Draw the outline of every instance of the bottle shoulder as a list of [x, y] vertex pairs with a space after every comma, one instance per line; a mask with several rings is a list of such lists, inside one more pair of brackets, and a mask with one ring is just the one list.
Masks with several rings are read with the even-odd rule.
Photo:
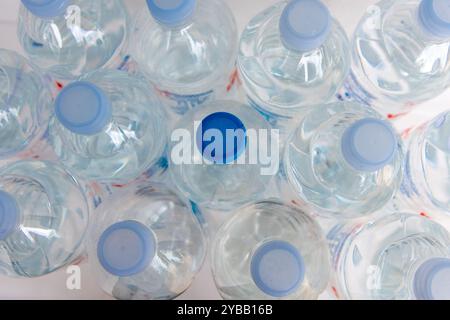
[[[75, 38], [77, 34], [84, 37], [93, 36], [93, 33], [99, 33], [104, 37], [106, 32], [111, 32], [111, 25], [125, 25], [128, 19], [126, 11], [121, 1], [116, 0], [110, 1], [101, 0], [95, 1], [75, 0], [71, 5], [67, 7], [64, 14], [51, 18], [41, 18], [33, 14], [22, 5], [20, 6], [18, 23], [21, 28], [28, 32], [30, 37], [37, 40], [43, 39], [51, 33], [57, 38], [58, 33], [63, 40], [65, 34], [71, 33]], [[45, 30], [47, 34], [43, 33]]]
[[[148, 78], [164, 90], [179, 94], [202, 93], [194, 91], [200, 88], [207, 87], [232, 70], [237, 49], [237, 27], [233, 14], [228, 6], [220, 0], [199, 1], [194, 16], [182, 26], [169, 28], [160, 24], [153, 18], [148, 10], [144, 10], [135, 17], [135, 22], [132, 26], [130, 51]], [[192, 87], [193, 92], [185, 92], [187, 87]], [[217, 12], [222, 12], [218, 16]]]
[[[118, 176], [120, 172], [129, 171], [134, 165], [139, 167], [139, 170], [145, 170], [144, 166], [155, 161], [157, 157], [162, 155], [167, 141], [165, 135], [166, 128], [165, 123], [166, 116], [161, 102], [147, 81], [139, 77], [133, 76], [119, 70], [99, 70], [84, 76], [79, 80], [91, 82], [102, 89], [111, 105], [111, 118], [99, 133], [88, 135], [78, 134], [67, 129], [55, 116], [50, 120], [49, 135], [50, 142], [58, 155], [75, 166], [79, 165], [83, 172], [91, 167], [100, 166], [96, 170], [107, 170], [102, 173], [105, 177], [111, 173]], [[109, 171], [104, 168], [108, 165], [101, 161], [107, 161], [118, 164], [123, 159], [127, 159], [128, 166], [123, 166], [119, 169]]]
[[243, 32], [240, 42], [237, 61], [237, 65], [245, 88], [249, 97], [257, 103], [261, 109], [277, 115], [288, 116], [300, 109], [310, 105], [329, 101], [343, 83], [350, 70], [350, 48], [348, 39], [344, 30], [335, 19], [331, 19], [331, 27], [328, 35], [320, 46], [307, 51], [292, 50], [286, 46], [282, 36], [280, 20], [287, 2], [281, 2], [267, 9], [252, 19]]
[[[341, 251], [337, 252], [338, 256], [336, 268], [341, 289], [348, 298], [359, 299], [413, 299], [411, 288], [411, 273], [417, 265], [430, 257], [437, 256], [449, 256], [448, 247], [450, 239], [448, 232], [440, 225], [423, 216], [407, 213], [396, 213], [383, 216], [372, 221], [366, 221], [363, 225], [345, 229], [338, 237], [330, 240], [343, 241], [340, 245]], [[403, 270], [399, 275], [395, 270]], [[376, 237], [383, 233], [383, 238]]]
[[[258, 251], [266, 245], [277, 242], [286, 243], [297, 251], [302, 257], [307, 270], [304, 281], [296, 290], [285, 297], [287, 299], [315, 299], [325, 288], [328, 281], [329, 271], [329, 257], [325, 239], [319, 226], [308, 214], [294, 207], [275, 201], [262, 201], [264, 202], [253, 203], [239, 209], [218, 231], [212, 245], [212, 255], [211, 259], [214, 276], [221, 295], [227, 298], [235, 299], [244, 298], [249, 295], [261, 299], [276, 298], [266, 293], [258, 286], [258, 282], [251, 271], [251, 266], [258, 263]], [[255, 224], [259, 228], [254, 228]], [[309, 254], [314, 251], [314, 255]]]
[[438, 38], [427, 31], [420, 19], [419, 14], [420, 0], [408, 0], [400, 1], [384, 0], [371, 8], [362, 19], [355, 33], [354, 44], [361, 52], [368, 51], [369, 44], [378, 42], [380, 60], [384, 54], [386, 59], [390, 59], [383, 64], [390, 64], [412, 82], [419, 80], [444, 77], [449, 81], [448, 73], [450, 69], [450, 40], [443, 38]]
[[[7, 165], [1, 170], [3, 188], [12, 188], [16, 196], [22, 198], [20, 203], [26, 210], [33, 209], [27, 203], [22, 202], [26, 196], [34, 197], [37, 205], [47, 204], [45, 210], [57, 216], [65, 207], [71, 210], [80, 209], [80, 217], [75, 219], [83, 219], [87, 217], [89, 210], [81, 179], [64, 167], [53, 161], [41, 161], [21, 160]], [[35, 213], [32, 212], [26, 212], [27, 215]], [[70, 193], [71, 197], [67, 197]], [[33, 201], [30, 202], [34, 206]]]
[[300, 128], [305, 126], [315, 130], [319, 128], [322, 124], [330, 120], [330, 118], [335, 117], [341, 115], [345, 116], [351, 114], [356, 115], [360, 117], [371, 117], [381, 119], [381, 116], [377, 112], [370, 108], [366, 108], [366, 107], [354, 102], [348, 101], [344, 101], [340, 102], [332, 103], [321, 105], [317, 105], [311, 106], [304, 111], [302, 116], [298, 118], [298, 130], [305, 130]]
[[[251, 20], [245, 29], [241, 39], [238, 59], [240, 64], [241, 70], [245, 73], [255, 69], [250, 65], [257, 64], [262, 72], [266, 73], [268, 77], [276, 78], [281, 82], [291, 82], [302, 83], [306, 85], [322, 80], [328, 76], [336, 69], [347, 69], [350, 61], [348, 52], [349, 46], [347, 35], [337, 20], [332, 19], [332, 28], [327, 40], [321, 47], [305, 52], [291, 50], [284, 45], [280, 34], [280, 19], [286, 3], [282, 2], [267, 9]], [[283, 65], [294, 70], [290, 73], [283, 69]]]

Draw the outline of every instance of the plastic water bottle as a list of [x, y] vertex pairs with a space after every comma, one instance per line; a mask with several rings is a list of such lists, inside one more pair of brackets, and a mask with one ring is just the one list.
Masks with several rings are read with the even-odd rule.
[[130, 39], [130, 51], [132, 56], [137, 62], [142, 70], [166, 99], [169, 104], [177, 114], [183, 114], [189, 110], [209, 100], [220, 98], [224, 93], [234, 66], [237, 49], [237, 29], [234, 16], [224, 0], [147, 0], [148, 10], [142, 10], [135, 20]]
[[18, 21], [18, 37], [23, 48], [31, 60], [58, 79], [72, 79], [90, 71], [103, 67], [117, 54], [125, 41], [127, 30], [127, 14], [121, 0], [54, 0], [50, 1], [34, 0], [22, 0]]
[[[201, 206], [222, 210], [228, 210], [261, 197], [272, 177], [278, 170], [278, 162], [273, 160], [278, 156], [279, 150], [278, 141], [272, 133], [270, 126], [259, 113], [248, 106], [237, 102], [229, 101], [213, 101], [189, 112], [179, 121], [171, 135], [169, 171], [175, 184], [186, 197]], [[263, 162], [270, 159], [270, 163]]]
[[432, 220], [416, 215], [404, 213], [396, 213], [371, 222], [335, 226], [328, 236], [332, 253], [333, 267], [335, 271], [334, 290], [339, 299], [357, 299], [404, 300], [408, 299], [429, 300], [450, 300], [450, 235], [446, 229]]
[[84, 249], [83, 242], [89, 219], [89, 208], [82, 188], [73, 175], [53, 162], [19, 161], [0, 169], [0, 274], [16, 277], [38, 277], [49, 273], [70, 263], [80, 255]]
[[347, 87], [357, 99], [378, 109], [383, 113], [393, 113], [405, 110], [419, 103], [437, 96], [445, 90], [450, 84], [450, 61], [449, 57], [450, 39], [450, 7], [447, 0], [385, 0], [369, 8], [356, 30], [353, 42], [353, 54], [352, 75], [347, 83]]
[[160, 185], [145, 184], [131, 186], [99, 209], [89, 240], [89, 251], [90, 263], [99, 283], [104, 291], [118, 299], [172, 299], [185, 291], [190, 285], [203, 263], [206, 251], [206, 244], [201, 226], [190, 205], [187, 204], [172, 191]]
[[358, 104], [350, 102], [338, 102], [336, 103], [310, 108], [301, 118], [298, 126], [289, 139], [285, 148], [284, 163], [284, 169], [289, 182], [303, 200], [317, 207], [323, 213], [345, 217], [355, 217], [374, 212], [384, 206], [392, 197], [398, 188], [401, 180], [403, 155], [401, 141], [390, 124], [373, 111]]
[[22, 151], [31, 145], [44, 135], [49, 120], [51, 111], [52, 97], [46, 81], [42, 78], [38, 71], [32, 67], [26, 59], [15, 52], [2, 49], [0, 49], [0, 157], [2, 158], [14, 155]]
[[449, 193], [450, 179], [450, 113], [447, 112], [440, 115], [430, 122], [425, 124], [418, 128], [413, 132], [410, 140], [404, 168], [404, 178], [400, 190], [400, 195], [399, 199], [406, 204], [416, 207], [436, 209], [440, 209], [447, 212], [450, 210], [450, 191]]
[[348, 74], [350, 66], [350, 50], [346, 34], [337, 21], [332, 18], [328, 9], [321, 1], [313, 0], [291, 0], [278, 3], [264, 11], [253, 19], [248, 25], [242, 35], [238, 57], [238, 68], [249, 99], [254, 107], [266, 116], [273, 126], [286, 129], [289, 119], [293, 118], [306, 106], [325, 103], [332, 99], [343, 83]]
[[291, 206], [275, 201], [263, 201], [238, 209], [232, 217], [219, 230], [212, 245], [212, 269], [215, 281], [220, 294], [224, 299], [243, 300], [252, 299], [256, 300], [275, 299], [316, 299], [325, 289], [328, 283], [330, 267], [329, 253], [325, 238], [318, 224], [307, 214], [299, 208]]
[[164, 111], [160, 101], [150, 89], [149, 84], [142, 79], [117, 70], [100, 70], [85, 76], [63, 88], [57, 97], [55, 104], [55, 115], [50, 122], [49, 135], [49, 140], [55, 152], [64, 164], [80, 175], [87, 179], [110, 183], [129, 182], [150, 168], [164, 164], [164, 153], [167, 143]]

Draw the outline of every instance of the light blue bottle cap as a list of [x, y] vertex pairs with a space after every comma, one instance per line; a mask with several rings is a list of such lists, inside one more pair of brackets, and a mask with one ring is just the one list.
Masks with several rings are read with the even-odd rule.
[[15, 199], [9, 194], [0, 190], [0, 240], [5, 240], [14, 230], [17, 226], [19, 221], [19, 208]]
[[398, 143], [396, 134], [393, 128], [385, 121], [373, 118], [366, 118], [355, 123], [345, 131], [341, 141], [342, 152], [345, 159], [351, 166], [357, 170], [371, 172], [379, 170], [391, 163], [394, 158], [398, 148]]
[[[217, 164], [230, 164], [239, 158], [242, 153], [246, 150], [247, 144], [246, 127], [240, 119], [231, 113], [223, 112], [217, 112], [210, 115], [203, 119], [201, 125], [198, 129], [196, 134], [197, 146], [204, 158]], [[221, 137], [215, 137], [218, 133]], [[234, 132], [235, 136], [229, 135]], [[209, 152], [212, 148], [214, 152]], [[217, 146], [217, 148], [213, 148], [213, 146]], [[214, 138], [210, 139], [212, 135]]]
[[58, 96], [55, 103], [55, 113], [57, 118], [63, 126], [74, 133], [82, 135], [91, 135], [99, 133], [110, 122], [112, 115], [112, 109], [110, 101], [102, 89], [91, 83], [82, 81], [78, 81], [70, 84], [63, 89]]
[[59, 16], [63, 14], [72, 1], [73, 0], [21, 0], [23, 5], [33, 14], [41, 18], [51, 18]]
[[450, 259], [444, 258], [434, 258], [423, 263], [418, 269], [415, 274], [413, 287], [415, 296], [419, 300], [450, 300]]
[[170, 27], [175, 27], [182, 24], [189, 19], [193, 15], [196, 6], [197, 0], [147, 0], [147, 4], [153, 17], [157, 21], [161, 24]]
[[99, 240], [97, 248], [97, 255], [100, 263], [104, 269], [113, 275], [121, 277], [125, 277], [132, 276], [141, 272], [146, 269], [153, 259], [156, 251], [156, 240], [152, 231], [142, 224], [136, 221], [128, 220], [114, 224], [104, 231]]
[[323, 3], [318, 0], [292, 0], [285, 8], [280, 19], [280, 33], [282, 41], [287, 48], [299, 51], [309, 51], [320, 47], [327, 39], [330, 33], [332, 25], [332, 19], [329, 10]]
[[419, 9], [419, 18], [422, 24], [426, 30], [432, 34], [437, 37], [444, 38], [450, 38], [450, 1], [446, 0], [422, 0]]
[[264, 244], [256, 250], [251, 261], [251, 275], [256, 286], [265, 293], [270, 296], [279, 298], [287, 296], [295, 292], [304, 280], [305, 272], [305, 268], [303, 258], [295, 247], [288, 243], [283, 241], [272, 241]]

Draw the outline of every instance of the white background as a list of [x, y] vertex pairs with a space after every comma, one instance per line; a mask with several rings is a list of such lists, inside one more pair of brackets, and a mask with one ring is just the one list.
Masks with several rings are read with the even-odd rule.
[[[66, 281], [67, 277], [66, 270], [61, 270], [53, 274], [40, 278], [19, 280], [0, 277], [0, 299], [111, 299], [98, 288], [94, 279], [90, 276], [85, 264], [82, 264], [82, 289], [71, 291], [66, 288]], [[373, 0], [323, 0], [331, 9], [333, 16], [340, 21], [350, 36], [360, 18], [370, 5], [377, 2]], [[20, 0], [0, 0], [0, 47], [11, 49], [21, 52], [16, 36], [16, 20]], [[408, 116], [397, 121], [396, 125], [401, 131], [413, 125], [418, 125], [422, 121], [429, 119], [443, 109], [447, 108], [450, 92], [446, 92], [445, 94], [427, 103]], [[277, 2], [277, 0], [225, 0], [235, 13], [239, 29], [242, 30], [250, 19], [268, 6]], [[192, 299], [216, 299], [220, 298], [213, 284], [208, 263], [207, 262], [189, 290], [179, 298]], [[131, 11], [141, 8], [145, 9], [145, 0], [123, 0], [129, 7]], [[329, 294], [324, 294], [322, 298], [328, 298]]]

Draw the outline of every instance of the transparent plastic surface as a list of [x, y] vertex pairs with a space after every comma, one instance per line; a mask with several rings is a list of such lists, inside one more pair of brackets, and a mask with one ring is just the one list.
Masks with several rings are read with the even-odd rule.
[[[261, 115], [247, 105], [231, 101], [213, 101], [187, 113], [176, 125], [169, 150], [171, 158], [169, 168], [173, 182], [185, 196], [201, 206], [222, 210], [229, 210], [256, 199], [260, 199], [272, 177], [278, 170], [278, 164], [273, 162], [273, 174], [269, 170], [271, 166], [269, 163], [263, 164], [260, 156], [271, 150], [261, 148], [272, 144], [271, 128]], [[216, 163], [204, 156], [197, 144], [199, 125], [202, 121], [210, 116], [222, 112], [226, 112], [238, 118], [246, 129], [246, 135], [247, 143], [242, 151], [232, 163]], [[179, 149], [184, 146], [188, 146], [185, 150]], [[276, 149], [271, 152], [276, 153], [280, 151]], [[207, 139], [207, 135], [203, 135], [203, 139]], [[264, 168], [268, 169], [264, 175]]]
[[159, 99], [146, 81], [138, 76], [132, 76], [124, 72], [112, 70], [100, 70], [83, 76], [80, 80], [95, 84], [104, 92], [111, 104], [112, 114], [110, 120], [99, 133], [88, 135], [74, 133], [63, 126], [56, 116], [50, 121], [49, 140], [54, 150], [63, 163], [78, 174], [88, 179], [111, 183], [128, 182], [148, 170], [166, 166], [164, 153], [167, 145], [165, 112]]
[[58, 79], [73, 79], [87, 72], [95, 70], [104, 66], [119, 53], [127, 35], [127, 15], [126, 10], [121, 0], [99, 0], [95, 1], [85, 0], [73, 0], [67, 7], [64, 13], [51, 18], [41, 18], [30, 12], [25, 6], [21, 5], [18, 21], [18, 36], [23, 49], [32, 61]]
[[378, 220], [360, 223], [351, 223], [339, 225], [332, 229], [328, 235], [335, 273], [335, 289], [339, 299], [400, 300], [417, 299], [414, 289], [415, 274], [422, 263], [435, 258], [450, 258], [450, 234], [440, 225], [427, 218], [412, 214], [398, 213], [386, 216]]
[[346, 86], [357, 99], [373, 106], [384, 113], [395, 113], [407, 110], [419, 103], [435, 97], [440, 94], [449, 86], [450, 80], [450, 38], [437, 37], [426, 30], [419, 18], [419, 7], [422, 0], [383, 0], [370, 8], [361, 20], [354, 36], [352, 47], [353, 60], [352, 67], [352, 74]]
[[51, 112], [52, 97], [46, 81], [41, 76], [37, 70], [33, 68], [27, 60], [15, 52], [2, 49], [0, 51], [0, 157], [7, 157], [12, 156], [28, 147], [43, 135], [47, 127]]
[[332, 20], [331, 31], [326, 41], [318, 48], [304, 52], [290, 49], [284, 44], [280, 35], [280, 18], [288, 1], [283, 1], [265, 10], [250, 21], [242, 35], [238, 57], [238, 66], [246, 93], [255, 106], [274, 123], [282, 122], [283, 118], [291, 118], [299, 114], [303, 108], [311, 105], [325, 103], [332, 99], [337, 91], [342, 85], [349, 72], [350, 64], [349, 43], [345, 32], [336, 20]]
[[436, 209], [446, 212], [450, 209], [450, 193], [448, 192], [450, 185], [450, 117], [449, 113], [443, 113], [430, 122], [425, 124], [418, 128], [413, 132], [410, 140], [404, 168], [404, 179], [400, 191], [398, 199], [402, 202], [417, 207]]
[[[264, 201], [245, 206], [235, 211], [234, 215], [223, 225], [217, 233], [211, 249], [211, 262], [214, 279], [219, 292], [224, 299], [246, 300], [287, 299], [316, 299], [327, 286], [330, 268], [328, 249], [326, 245], [326, 241], [318, 224], [307, 214], [302, 209], [284, 204], [277, 201]], [[256, 285], [251, 273], [252, 258], [259, 247], [270, 241], [284, 241], [296, 248], [303, 258], [305, 272], [303, 281], [288, 295], [281, 297], [271, 296], [264, 292]], [[276, 272], [280, 266], [273, 264], [272, 271]]]
[[284, 161], [284, 168], [287, 179], [300, 198], [320, 209], [321, 213], [337, 217], [352, 218], [371, 213], [383, 207], [393, 196], [400, 184], [402, 173], [403, 152], [400, 139], [397, 140], [398, 147], [391, 161], [383, 167], [376, 170], [362, 170], [351, 165], [344, 156], [342, 146], [342, 140], [347, 129], [359, 120], [367, 118], [381, 119], [380, 115], [354, 102], [338, 102], [322, 106], [311, 107], [299, 120], [299, 125], [288, 140], [285, 150]]
[[[130, 186], [100, 208], [93, 224], [89, 240], [89, 247], [90, 266], [103, 290], [115, 298], [128, 300], [155, 299], [172, 299], [176, 297], [187, 289], [202, 266], [206, 252], [206, 243], [200, 223], [201, 218], [198, 211], [193, 211], [190, 205], [186, 203], [172, 191], [161, 185], [146, 183], [139, 183]], [[155, 250], [153, 258], [141, 271], [129, 276], [117, 276], [104, 269], [98, 258], [98, 245], [101, 236], [110, 225], [125, 221], [131, 221], [138, 222], [150, 231], [155, 240]], [[113, 248], [120, 251], [120, 244]]]
[[0, 240], [0, 273], [14, 277], [38, 277], [54, 271], [74, 261], [84, 250], [84, 237], [88, 226], [89, 212], [87, 201], [82, 188], [73, 175], [58, 165], [51, 162], [21, 161], [9, 165], [0, 169], [0, 190], [7, 193], [14, 199], [18, 206], [17, 223], [6, 238]]
[[162, 94], [167, 98], [170, 105], [177, 114], [184, 114], [188, 110], [215, 98], [219, 98], [224, 94], [235, 64], [235, 58], [237, 50], [237, 28], [233, 14], [225, 2], [221, 0], [197, 0], [195, 11], [191, 18], [180, 26], [170, 27], [161, 24], [153, 18], [149, 10], [144, 9], [136, 16], [132, 29], [130, 41], [130, 49], [131, 55], [138, 63], [141, 69]]

